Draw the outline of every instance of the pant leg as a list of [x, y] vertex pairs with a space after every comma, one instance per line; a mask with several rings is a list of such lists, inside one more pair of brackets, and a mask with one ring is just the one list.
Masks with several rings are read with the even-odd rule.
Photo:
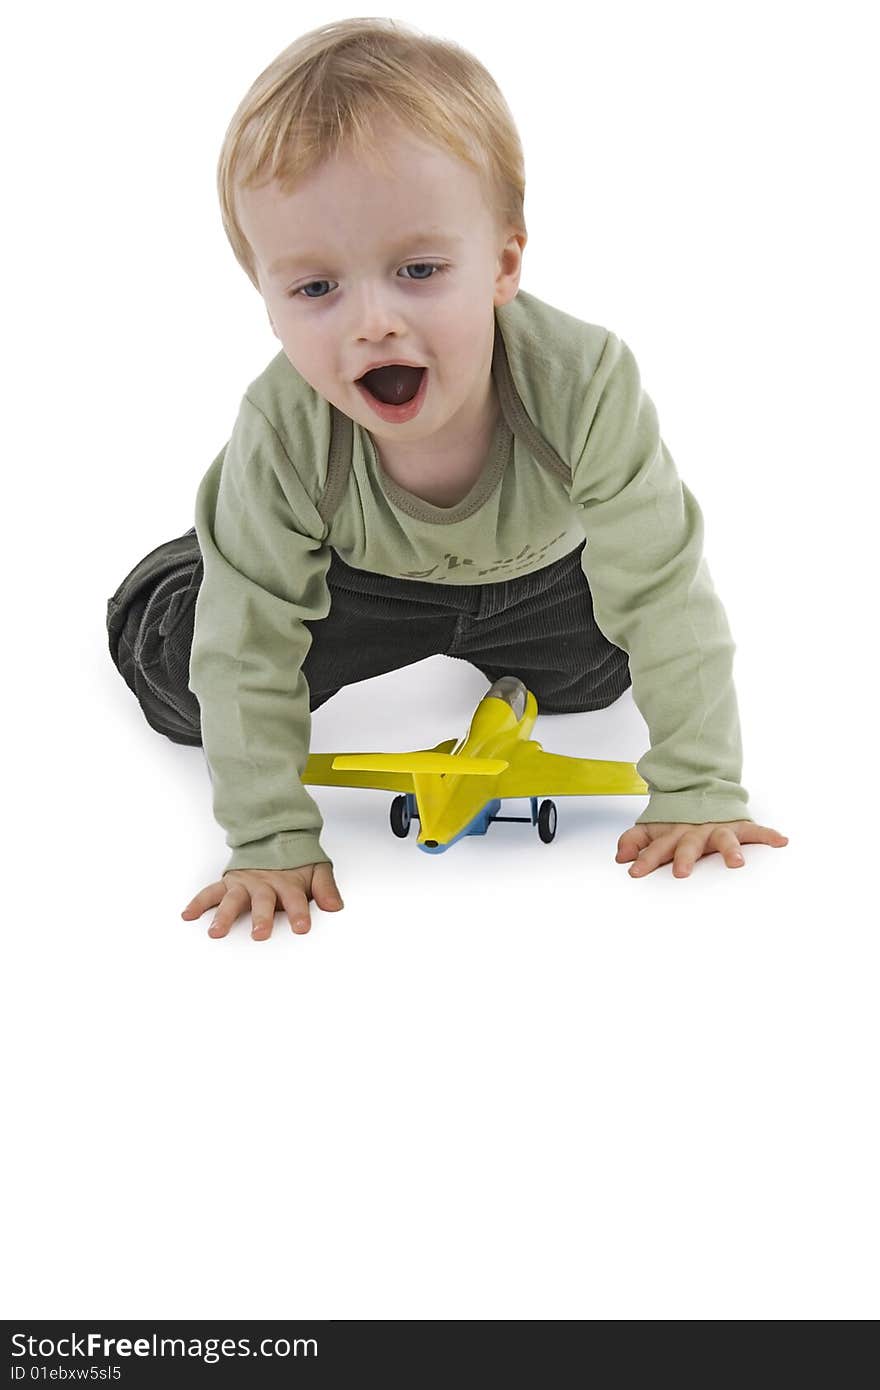
[[111, 658], [129, 687], [133, 691], [149, 724], [176, 743], [201, 745], [200, 712], [196, 697], [188, 690], [189, 666], [195, 603], [202, 576], [202, 561], [194, 527], [188, 532], [155, 548], [129, 572], [107, 604], [106, 621]]
[[535, 696], [540, 714], [569, 713], [606, 708], [632, 685], [627, 653], [605, 637], [595, 621], [591, 591], [581, 564], [582, 545], [561, 560], [541, 570], [491, 586], [484, 586], [477, 613], [463, 617], [451, 654], [468, 660], [493, 681], [504, 675], [517, 675]]
[[[342, 687], [445, 653], [452, 641], [462, 606], [475, 612], [478, 596], [470, 591], [381, 575], [348, 567], [334, 552], [326, 575], [331, 597], [330, 611], [326, 618], [307, 624], [313, 639], [302, 667], [314, 711]], [[156, 548], [133, 569], [108, 602], [107, 625], [111, 656], [136, 697], [149, 724], [174, 742], [202, 745], [199, 703], [188, 687], [196, 601], [204, 570], [194, 528], [181, 536]]]
[[349, 567], [334, 551], [326, 577], [332, 600], [327, 617], [305, 624], [312, 634], [312, 643], [302, 665], [310, 696], [310, 708], [315, 710], [342, 687], [408, 666], [435, 655], [445, 654], [454, 637], [462, 604], [476, 610], [477, 595], [458, 593], [445, 586], [387, 576]]

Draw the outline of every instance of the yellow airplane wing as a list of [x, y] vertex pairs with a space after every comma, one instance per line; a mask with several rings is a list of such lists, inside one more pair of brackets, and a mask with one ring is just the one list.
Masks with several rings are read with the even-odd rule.
[[[309, 755], [302, 779], [304, 784], [343, 786], [412, 793], [414, 789], [412, 773], [401, 771], [357, 771], [334, 769], [332, 765], [335, 758], [342, 756], [366, 759], [372, 755], [365, 753], [357, 754], [319, 753]], [[449, 753], [459, 740], [451, 739], [441, 743], [430, 749], [418, 750], [420, 754]], [[404, 759], [407, 754], [396, 755]]]
[[493, 795], [501, 798], [562, 795], [635, 795], [648, 794], [649, 786], [640, 776], [631, 762], [576, 758], [544, 752], [540, 743], [531, 740], [512, 751], [510, 767], [499, 775], [493, 789]]

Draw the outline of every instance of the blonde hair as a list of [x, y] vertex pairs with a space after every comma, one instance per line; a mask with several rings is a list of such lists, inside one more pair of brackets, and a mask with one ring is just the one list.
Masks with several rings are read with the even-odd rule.
[[228, 125], [218, 162], [217, 185], [224, 228], [237, 260], [258, 290], [256, 261], [238, 220], [235, 196], [237, 186], [252, 188], [276, 180], [286, 193], [327, 158], [345, 149], [373, 168], [387, 170], [373, 128], [389, 118], [419, 138], [444, 149], [470, 166], [480, 177], [499, 232], [526, 231], [524, 212], [525, 179], [523, 151], [511, 112], [493, 77], [478, 60], [455, 42], [430, 36], [391, 19], [355, 17], [324, 25], [301, 36], [270, 63], [249, 88]]

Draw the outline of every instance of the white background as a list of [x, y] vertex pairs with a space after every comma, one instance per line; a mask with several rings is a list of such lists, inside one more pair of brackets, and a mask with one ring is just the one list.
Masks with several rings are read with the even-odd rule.
[[[627, 339], [672, 455], [704, 511], [707, 559], [737, 644], [735, 667], [752, 816], [791, 837], [787, 847], [745, 846], [745, 868], [729, 870], [715, 853], [677, 880], [668, 865], [636, 881], [614, 855], [643, 798], [561, 799], [558, 837], [546, 847], [527, 826], [499, 826], [434, 858], [390, 834], [386, 793], [317, 789], [345, 908], [295, 937], [280, 914], [269, 942], [252, 942], [246, 918], [222, 941], [179, 912], [228, 859], [201, 752], [155, 734], [109, 659], [106, 601], [140, 556], [191, 526], [195, 487], [231, 430], [243, 390], [278, 350], [262, 302], [234, 260], [221, 227], [214, 172], [226, 124], [255, 75], [302, 31], [358, 11], [257, 1], [251, 4], [43, 5], [8, 22], [3, 68], [6, 405], [3, 412], [5, 681], [5, 1317], [126, 1318], [868, 1319], [878, 1316], [876, 648], [877, 366], [876, 84], [867, 4], [814, 4], [398, 5], [390, 16], [463, 44], [493, 72], [516, 117], [527, 161], [525, 290]], [[486, 683], [475, 669], [440, 657], [344, 691], [313, 716], [313, 749], [420, 747], [463, 732]], [[638, 760], [648, 732], [629, 692], [607, 712], [539, 719], [534, 735], [553, 751]]]

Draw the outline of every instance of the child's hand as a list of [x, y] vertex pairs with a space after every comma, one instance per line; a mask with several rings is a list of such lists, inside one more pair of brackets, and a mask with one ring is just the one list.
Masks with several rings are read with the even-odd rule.
[[220, 880], [204, 888], [194, 897], [181, 914], [185, 919], [202, 915], [209, 908], [221, 904], [207, 932], [214, 938], [225, 936], [240, 914], [251, 904], [254, 940], [265, 940], [272, 934], [277, 898], [279, 910], [286, 911], [292, 930], [298, 934], [308, 933], [311, 923], [309, 905], [310, 896], [323, 911], [339, 911], [343, 906], [330, 863], [325, 861], [282, 870], [244, 869], [227, 871]]
[[673, 876], [682, 877], [689, 875], [696, 860], [703, 855], [717, 851], [722, 854], [728, 867], [735, 868], [745, 866], [739, 845], [746, 843], [765, 843], [782, 848], [789, 839], [777, 831], [747, 820], [718, 823], [641, 823], [626, 831], [619, 839], [616, 862], [637, 861], [629, 871], [631, 876], [640, 876], [673, 859]]

